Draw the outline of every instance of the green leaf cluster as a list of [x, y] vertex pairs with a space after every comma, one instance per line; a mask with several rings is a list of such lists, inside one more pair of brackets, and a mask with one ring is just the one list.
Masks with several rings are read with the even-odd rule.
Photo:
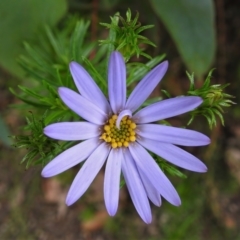
[[150, 45], [156, 47], [154, 43], [144, 36], [139, 34], [145, 30], [154, 27], [151, 25], [141, 26], [141, 22], [138, 22], [139, 14], [138, 12], [133, 20], [130, 8], [126, 13], [126, 19], [125, 19], [117, 13], [114, 17], [111, 17], [111, 23], [99, 23], [103, 26], [111, 30], [116, 34], [109, 37], [111, 38], [104, 40], [99, 40], [100, 44], [112, 44], [114, 49], [122, 53], [127, 63], [131, 57], [135, 55], [138, 57], [141, 55], [149, 59], [152, 57], [144, 52], [146, 45]]
[[67, 143], [59, 144], [58, 141], [51, 139], [44, 135], [43, 130], [46, 125], [45, 120], [46, 114], [44, 114], [43, 118], [39, 120], [36, 120], [32, 112], [31, 117], [26, 119], [27, 123], [25, 130], [29, 132], [29, 135], [24, 135], [14, 136], [15, 143], [13, 146], [20, 148], [26, 148], [28, 151], [21, 161], [21, 163], [26, 163], [26, 168], [32, 165], [44, 165], [53, 158], [65, 149], [66, 149], [73, 143]]
[[[87, 32], [89, 25], [89, 21], [79, 20], [75, 17], [71, 17], [66, 23], [60, 31], [56, 28], [51, 29], [49, 26], [45, 26], [44, 30], [39, 35], [39, 41], [36, 43], [24, 43], [25, 54], [20, 56], [18, 60], [19, 64], [25, 71], [30, 87], [18, 86], [19, 91], [10, 88], [11, 92], [25, 103], [40, 109], [47, 110], [52, 110], [59, 111], [59, 115], [62, 111], [66, 111], [66, 108], [60, 99], [57, 92], [57, 88], [61, 86], [68, 87], [75, 90], [76, 88], [69, 72], [69, 63], [72, 61], [76, 61], [84, 65], [86, 62], [86, 67], [95, 77], [94, 71], [98, 73], [95, 69], [91, 71], [92, 65], [87, 59], [93, 50], [95, 43], [90, 43], [84, 38], [87, 38]], [[52, 121], [56, 120], [57, 116]]]
[[74, 88], [74, 85], [71, 79], [68, 66], [71, 61], [76, 61], [83, 64], [83, 58], [89, 56], [94, 47], [94, 43], [90, 43], [84, 40], [87, 36], [87, 32], [89, 25], [89, 21], [79, 20], [75, 17], [72, 17], [67, 20], [65, 24], [61, 30], [47, 26], [40, 32], [38, 42], [30, 44], [26, 42], [24, 44], [25, 54], [20, 56], [18, 60], [19, 65], [24, 69], [27, 77], [41, 82], [44, 80], [50, 85], [55, 87], [64, 86]]
[[222, 125], [224, 125], [224, 121], [223, 114], [224, 112], [223, 107], [230, 107], [230, 106], [235, 103], [230, 99], [234, 98], [233, 96], [228, 94], [224, 92], [224, 89], [230, 84], [226, 84], [222, 85], [218, 84], [211, 85], [211, 81], [212, 73], [214, 69], [212, 69], [209, 73], [201, 88], [195, 89], [194, 78], [194, 74], [190, 75], [188, 72], [187, 75], [190, 81], [190, 88], [188, 92], [189, 97], [190, 96], [198, 96], [202, 98], [203, 99], [203, 103], [195, 110], [191, 112], [191, 117], [188, 123], [188, 125], [193, 121], [196, 116], [200, 115], [204, 116], [207, 120], [210, 127], [211, 128], [217, 124], [217, 117], [219, 117], [221, 121]]
[[[61, 153], [69, 143], [59, 145], [58, 142], [50, 139], [43, 134], [43, 128], [50, 123], [62, 121], [71, 121], [75, 119], [79, 119], [76, 114], [69, 110], [60, 99], [57, 91], [60, 86], [68, 87], [72, 89], [76, 88], [69, 72], [69, 63], [73, 60], [82, 63], [95, 76], [94, 72], [90, 70], [92, 65], [88, 61], [89, 56], [96, 44], [87, 42], [87, 31], [89, 26], [89, 22], [83, 20], [79, 20], [75, 17], [71, 17], [66, 23], [61, 30], [46, 26], [39, 36], [39, 41], [24, 44], [25, 50], [25, 55], [21, 55], [18, 61], [20, 65], [24, 70], [29, 83], [27, 87], [19, 85], [17, 90], [10, 88], [10, 91], [18, 98], [25, 103], [19, 106], [27, 109], [34, 107], [34, 114], [41, 120], [36, 121], [33, 115], [31, 119], [27, 118], [27, 125], [24, 129], [28, 134], [14, 137], [16, 147], [21, 148], [27, 148], [28, 152], [22, 160], [28, 166], [38, 164], [43, 165], [59, 153]], [[97, 70], [93, 68], [96, 73], [98, 74]]]

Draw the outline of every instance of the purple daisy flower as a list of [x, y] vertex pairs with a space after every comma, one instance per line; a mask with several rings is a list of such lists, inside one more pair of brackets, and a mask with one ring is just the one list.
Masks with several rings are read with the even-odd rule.
[[70, 205], [77, 201], [85, 192], [106, 161], [104, 184], [104, 196], [106, 208], [110, 216], [115, 216], [118, 206], [120, 182], [120, 176], [122, 172], [133, 203], [138, 213], [146, 223], [150, 223], [152, 218], [149, 200], [157, 206], [161, 206], [161, 196], [175, 206], [179, 206], [181, 202], [178, 193], [147, 150], [156, 154], [179, 167], [198, 172], [206, 172], [207, 168], [198, 158], [174, 145], [189, 146], [202, 146], [210, 143], [209, 138], [199, 132], [157, 124], [153, 122], [179, 115], [192, 110], [199, 106], [202, 102], [201, 97], [178, 97], [160, 101], [138, 110], [160, 81], [168, 69], [168, 62], [164, 61], [148, 73], [138, 84], [127, 99], [126, 94], [126, 69], [123, 57], [120, 53], [115, 51], [110, 56], [108, 71], [108, 88], [109, 102], [95, 82], [83, 67], [75, 62], [70, 63], [70, 70], [75, 83], [80, 94], [61, 86], [58, 91], [63, 102], [73, 111], [87, 121], [77, 122], [64, 122], [51, 124], [44, 129], [45, 135], [54, 139], [69, 141], [81, 140], [81, 142], [65, 151], [52, 160], [42, 171], [42, 177], [52, 177], [86, 160], [72, 183], [66, 199], [66, 204]]

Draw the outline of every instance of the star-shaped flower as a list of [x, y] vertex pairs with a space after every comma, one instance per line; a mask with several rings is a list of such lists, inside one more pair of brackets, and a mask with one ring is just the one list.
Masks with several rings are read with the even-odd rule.
[[111, 216], [115, 215], [118, 207], [120, 182], [120, 176], [122, 172], [131, 197], [137, 211], [141, 217], [146, 223], [150, 223], [152, 218], [149, 200], [157, 206], [161, 206], [161, 196], [172, 204], [177, 206], [181, 204], [178, 193], [147, 150], [156, 154], [179, 167], [198, 172], [206, 172], [207, 168], [200, 160], [175, 145], [188, 146], [200, 146], [209, 144], [210, 140], [207, 136], [195, 131], [162, 125], [154, 122], [182, 114], [192, 110], [199, 106], [202, 102], [201, 97], [178, 97], [160, 101], [138, 110], [160, 81], [168, 69], [168, 62], [164, 61], [148, 73], [138, 84], [127, 99], [126, 92], [126, 69], [123, 57], [120, 53], [115, 51], [111, 54], [108, 69], [108, 100], [88, 73], [82, 66], [75, 62], [70, 63], [70, 70], [79, 93], [65, 87], [60, 87], [58, 91], [61, 99], [68, 107], [86, 121], [74, 122], [64, 122], [51, 124], [44, 129], [45, 135], [54, 139], [68, 141], [82, 141], [65, 151], [52, 160], [42, 171], [42, 177], [52, 177], [86, 160], [72, 183], [66, 199], [66, 204], [70, 205], [77, 201], [86, 191], [106, 161], [104, 184], [104, 198], [107, 211]]

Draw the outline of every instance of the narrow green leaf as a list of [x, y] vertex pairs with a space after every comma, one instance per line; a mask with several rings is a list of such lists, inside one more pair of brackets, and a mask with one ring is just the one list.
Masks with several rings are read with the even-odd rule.
[[19, 89], [20, 89], [24, 92], [28, 94], [33, 97], [39, 98], [43, 97], [42, 96], [33, 91], [32, 90], [22, 86], [18, 85]]
[[138, 34], [147, 29], [153, 28], [155, 26], [153, 25], [145, 25], [147, 26], [143, 26], [137, 29], [136, 32], [137, 34], [138, 32]]
[[213, 112], [217, 115], [218, 115], [221, 121], [221, 123], [224, 127], [224, 119], [221, 113], [216, 109], [212, 109]]
[[86, 63], [89, 68], [89, 69], [95, 76], [99, 81], [100, 82], [106, 87], [107, 87], [107, 83], [106, 80], [107, 78], [105, 79], [102, 77], [92, 64], [88, 59], [83, 57], [83, 61]]
[[11, 88], [9, 88], [10, 92], [18, 98], [24, 102], [31, 105], [36, 107], [43, 108], [49, 107], [49, 106], [45, 104], [41, 104], [36, 102], [34, 102], [23, 97], [15, 93], [15, 91]]

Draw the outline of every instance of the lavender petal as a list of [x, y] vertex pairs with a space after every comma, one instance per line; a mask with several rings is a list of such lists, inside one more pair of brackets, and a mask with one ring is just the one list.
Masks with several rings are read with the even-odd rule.
[[187, 152], [178, 147], [168, 143], [164, 143], [144, 138], [142, 138], [138, 139], [138, 141], [142, 146], [146, 148], [152, 152], [156, 154], [179, 167], [192, 171], [199, 172], [206, 172], [207, 168], [205, 164], [200, 161], [199, 159]]
[[85, 192], [88, 188], [103, 165], [109, 153], [110, 148], [109, 148], [105, 142], [104, 142], [95, 149], [95, 150], [89, 157], [81, 168], [77, 175], [76, 176], [71, 186], [66, 199], [66, 203], [68, 206], [71, 205], [79, 199]]
[[203, 134], [196, 131], [186, 129], [167, 126], [156, 124], [144, 124], [142, 125], [138, 125], [137, 129], [138, 131], [138, 135], [145, 138], [158, 141], [160, 142], [169, 143], [175, 144], [183, 146], [200, 146], [207, 145], [210, 143], [210, 139], [206, 136]]
[[114, 216], [116, 214], [118, 206], [119, 196], [119, 192], [121, 167], [122, 157], [123, 159], [122, 149], [112, 149], [109, 155], [106, 166], [104, 181], [104, 196], [106, 208], [110, 216]]
[[60, 122], [62, 123], [57, 123], [51, 124], [44, 128], [44, 134], [54, 139], [61, 140], [70, 141], [79, 140], [83, 140], [96, 137], [100, 134], [99, 130], [99, 126], [91, 123], [85, 122]]
[[181, 203], [181, 201], [178, 194], [175, 189], [171, 183], [154, 160], [150, 155], [142, 146], [137, 143], [136, 143], [129, 145], [129, 149], [133, 158], [135, 161], [137, 166], [144, 172], [146, 176], [154, 187], [158, 190], [159, 194], [172, 204], [178, 207]]
[[80, 143], [66, 150], [53, 159], [53, 160], [46, 165], [42, 171], [41, 175], [44, 177], [51, 177], [61, 173], [74, 166], [88, 158], [91, 153], [97, 148], [100, 143], [98, 138], [93, 138]]
[[164, 61], [149, 72], [138, 84], [132, 92], [127, 100], [125, 108], [130, 110], [133, 112], [137, 110], [144, 102], [149, 96], [166, 73], [168, 66], [168, 62]]
[[123, 118], [123, 117], [127, 116], [132, 117], [132, 112], [129, 110], [124, 110], [120, 112], [117, 119], [116, 124], [116, 126], [119, 130], [120, 129], [120, 125], [121, 121]]
[[119, 52], [116, 51], [111, 54], [109, 62], [108, 71], [108, 89], [110, 104], [113, 111], [116, 114], [123, 109], [124, 106], [126, 101], [126, 69], [123, 57], [122, 56]]
[[139, 175], [138, 170], [134, 161], [128, 149], [126, 149], [124, 153], [124, 157], [122, 161], [122, 170], [127, 187], [132, 200], [135, 207], [138, 213], [145, 223], [149, 224], [152, 220], [152, 216], [149, 202], [147, 197], [146, 192], [141, 179]]
[[159, 193], [149, 180], [146, 176], [144, 172], [139, 168], [138, 169], [138, 170], [142, 180], [144, 186], [149, 199], [151, 200], [153, 204], [159, 207], [161, 206], [161, 197]]
[[87, 99], [93, 103], [99, 108], [103, 110], [107, 115], [111, 110], [110, 106], [106, 98], [98, 86], [86, 70], [80, 65], [76, 62], [71, 62], [70, 64], [70, 68], [71, 74], [78, 89], [82, 96]]
[[103, 125], [107, 118], [107, 115], [100, 109], [94, 104], [88, 100], [72, 90], [64, 87], [60, 87], [58, 90], [60, 96], [63, 102], [73, 111], [86, 120], [92, 123], [94, 123], [98, 125]]
[[185, 97], [177, 97], [161, 101], [158, 102], [144, 108], [137, 112], [133, 117], [136, 123], [140, 124], [153, 122], [172, 117], [188, 112], [194, 109], [199, 106], [202, 102], [203, 100], [199, 97], [192, 96], [189, 96]]

